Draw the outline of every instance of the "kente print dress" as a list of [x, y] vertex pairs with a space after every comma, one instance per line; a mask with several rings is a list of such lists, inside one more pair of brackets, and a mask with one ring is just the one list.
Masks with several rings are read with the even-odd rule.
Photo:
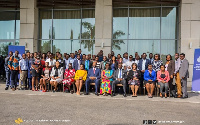
[[[72, 70], [66, 69], [64, 75], [66, 77], [71, 77], [75, 75], [75, 69], [70, 69]], [[75, 81], [74, 78], [67, 78], [69, 79], [64, 79], [63, 82], [63, 84], [67, 84], [67, 85], [71, 86], [71, 84]]]
[[[102, 79], [101, 87], [100, 90], [100, 94], [102, 94], [106, 92], [106, 93], [111, 94], [111, 83], [113, 79], [112, 78], [107, 80], [106, 79]], [[113, 72], [113, 70], [103, 70], [102, 73], [103, 71], [103, 76], [109, 77], [112, 76]]]

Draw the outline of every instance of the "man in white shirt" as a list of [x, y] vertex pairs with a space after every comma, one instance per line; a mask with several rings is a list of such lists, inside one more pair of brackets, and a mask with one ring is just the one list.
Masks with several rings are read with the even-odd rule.
[[128, 53], [126, 53], [124, 54], [123, 63], [125, 63], [130, 60], [128, 58]]
[[53, 68], [51, 67], [55, 66], [56, 61], [57, 60], [53, 59], [53, 54], [51, 53], [50, 52], [49, 57], [45, 62], [48, 62], [49, 63], [49, 67]]
[[133, 57], [131, 54], [129, 57], [129, 61], [126, 62], [127, 70], [128, 71], [129, 71], [133, 68], [132, 67], [133, 62], [134, 64]]

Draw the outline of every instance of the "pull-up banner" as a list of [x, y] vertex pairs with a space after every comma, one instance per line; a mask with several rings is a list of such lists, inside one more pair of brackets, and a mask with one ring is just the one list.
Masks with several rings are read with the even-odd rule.
[[23, 53], [24, 55], [25, 52], [25, 46], [19, 46], [9, 45], [8, 48], [8, 54], [9, 56], [9, 52], [12, 51], [14, 55], [15, 51], [19, 51], [19, 56], [21, 59]]
[[192, 91], [195, 92], [200, 92], [200, 49], [195, 49], [194, 55], [194, 59], [193, 72], [192, 87]]

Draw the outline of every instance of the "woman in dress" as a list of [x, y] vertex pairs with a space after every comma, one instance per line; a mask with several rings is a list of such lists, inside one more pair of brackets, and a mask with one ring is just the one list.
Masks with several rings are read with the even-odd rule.
[[118, 64], [116, 60], [116, 57], [114, 56], [112, 56], [112, 60], [110, 61], [111, 67], [111, 68], [113, 71], [113, 72], [118, 68]]
[[155, 86], [156, 77], [156, 73], [152, 68], [152, 64], [149, 64], [148, 66], [148, 70], [145, 70], [144, 75], [144, 83], [146, 87], [146, 89], [148, 93], [148, 97], [150, 98], [154, 97], [152, 96]]
[[[40, 73], [40, 69], [41, 63], [40, 58], [37, 54], [36, 57], [34, 61], [32, 63], [32, 91], [38, 91], [38, 78]], [[34, 86], [35, 84], [35, 88]]]
[[[68, 87], [64, 89], [66, 90], [63, 90], [69, 92], [70, 88], [70, 86], [76, 81], [74, 80], [75, 74], [75, 69], [72, 68], [72, 63], [69, 63], [68, 67], [69, 68], [65, 70], [63, 84], [67, 86]], [[70, 92], [73, 93], [73, 91]]]
[[155, 54], [154, 57], [154, 59], [152, 64], [153, 66], [153, 70], [157, 72], [160, 70], [160, 66], [164, 64], [163, 63], [161, 59], [160, 61], [160, 55], [159, 54]]
[[55, 92], [57, 91], [57, 86], [61, 81], [62, 83], [63, 77], [63, 69], [64, 68], [60, 67], [59, 63], [60, 64], [57, 60], [56, 65], [56, 66], [52, 68], [51, 75], [50, 74], [51, 77], [50, 84], [56, 88], [52, 91]]
[[42, 69], [42, 73], [41, 77], [43, 78], [40, 79], [40, 83], [42, 88], [42, 92], [46, 92], [47, 90], [46, 81], [47, 83], [50, 79], [50, 71], [48, 62], [45, 63], [45, 68]]
[[75, 82], [77, 89], [77, 90], [76, 94], [79, 95], [80, 95], [80, 91], [82, 87], [84, 81], [85, 82], [86, 81], [87, 73], [87, 71], [83, 68], [85, 67], [82, 63], [80, 66], [80, 70], [77, 70], [75, 76], [76, 84]]
[[140, 82], [141, 74], [140, 70], [137, 70], [137, 65], [138, 64], [134, 63], [132, 65], [132, 70], [130, 70], [127, 77], [128, 83], [130, 86], [131, 84], [131, 89], [133, 94], [132, 97], [137, 97], [137, 92], [140, 85]]
[[101, 74], [102, 81], [100, 89], [100, 94], [104, 94], [102, 95], [107, 96], [109, 94], [111, 94], [111, 82], [113, 81], [112, 77], [113, 79], [113, 70], [110, 70], [109, 67], [110, 67], [109, 63], [106, 63], [105, 68], [106, 69], [102, 71]]

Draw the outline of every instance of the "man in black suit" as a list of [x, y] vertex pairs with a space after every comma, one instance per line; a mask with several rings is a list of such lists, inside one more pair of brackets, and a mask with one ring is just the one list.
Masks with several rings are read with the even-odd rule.
[[126, 97], [127, 96], [126, 93], [126, 89], [127, 85], [126, 81], [127, 77], [127, 70], [126, 72], [123, 68], [122, 70], [122, 64], [120, 64], [122, 63], [118, 64], [118, 68], [119, 69], [115, 70], [113, 77], [114, 80], [112, 84], [112, 92], [113, 92], [112, 96], [115, 96], [115, 88], [116, 84], [123, 84], [123, 89], [124, 93], [123, 96]]
[[80, 56], [81, 55], [77, 54], [77, 58], [78, 59], [74, 60], [73, 65], [73, 67], [75, 70], [76, 71], [80, 69], [81, 59], [80, 61]]

